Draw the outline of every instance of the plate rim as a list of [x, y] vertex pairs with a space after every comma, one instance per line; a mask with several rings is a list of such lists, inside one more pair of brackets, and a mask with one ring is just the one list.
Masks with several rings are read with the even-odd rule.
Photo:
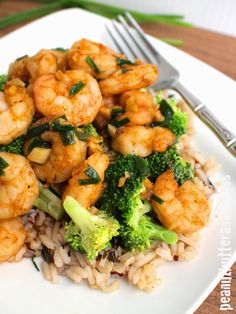
[[[193, 304], [189, 309], [187, 313], [192, 313], [198, 309], [198, 308], [205, 300], [214, 289], [220, 281], [225, 273], [228, 271], [236, 260], [236, 250], [235, 250], [228, 261], [224, 266], [219, 272], [217, 277], [215, 277], [212, 281], [198, 297]], [[69, 13], [74, 11], [78, 11], [82, 14], [86, 13], [92, 15], [98, 16], [105, 20], [109, 20], [106, 18], [101, 16], [83, 9], [75, 8], [68, 8], [47, 15], [39, 18], [25, 25], [20, 27], [13, 31], [4, 35], [0, 38], [0, 42], [4, 41], [4, 40], [9, 38], [13, 35], [14, 37], [19, 32], [32, 26], [49, 19], [54, 16]], [[208, 64], [201, 60], [183, 51], [181, 51], [178, 48], [170, 46], [167, 44], [162, 42], [158, 39], [150, 35], [148, 35], [151, 39], [161, 43], [171, 49], [180, 51], [183, 55], [187, 55], [193, 59], [203, 64], [207, 67], [212, 69], [222, 76], [226, 79], [234, 83], [236, 88], [236, 81], [231, 78], [217, 69]]]

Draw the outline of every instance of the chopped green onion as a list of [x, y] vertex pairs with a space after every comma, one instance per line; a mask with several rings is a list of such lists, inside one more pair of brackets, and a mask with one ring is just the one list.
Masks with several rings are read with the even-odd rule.
[[83, 179], [79, 180], [79, 184], [81, 185], [85, 185], [96, 184], [100, 182], [101, 180], [101, 179], [99, 175], [95, 169], [93, 167], [89, 166], [84, 172], [89, 178], [90, 179]]
[[27, 53], [26, 55], [24, 55], [20, 57], [17, 58], [16, 61], [19, 61], [27, 57], [28, 57]]
[[0, 91], [3, 91], [3, 88], [6, 83], [8, 79], [7, 75], [3, 74], [1, 75], [0, 76]]
[[69, 93], [70, 96], [72, 96], [76, 94], [83, 89], [86, 85], [86, 84], [82, 82], [78, 82], [78, 83], [73, 85], [70, 90]]
[[172, 108], [168, 102], [166, 100], [162, 99], [160, 102], [160, 110], [162, 114], [162, 116], [163, 114], [165, 118], [168, 119], [172, 118], [172, 117], [174, 113], [173, 109]]
[[116, 60], [117, 65], [121, 67], [124, 65], [135, 65], [135, 63], [127, 59], [122, 59], [117, 57]]
[[73, 144], [75, 144], [75, 130], [73, 129], [74, 130], [63, 131], [59, 132], [60, 136], [62, 141], [65, 146]]
[[75, 130], [75, 127], [70, 124], [60, 124], [60, 121], [57, 119], [51, 122], [51, 127], [53, 131], [58, 132], [72, 131]]
[[91, 68], [95, 73], [99, 74], [100, 72], [100, 70], [94, 61], [90, 56], [87, 56], [85, 60], [86, 62]]
[[26, 136], [27, 139], [28, 137], [28, 139], [39, 135], [49, 130], [49, 123], [45, 123], [34, 127], [31, 127], [28, 131], [28, 132]]
[[61, 139], [64, 145], [70, 145], [75, 143], [76, 128], [70, 124], [60, 124], [60, 119], [62, 119], [67, 120], [65, 116], [62, 116], [56, 119], [51, 122], [51, 127], [53, 131], [59, 132]]
[[3, 171], [8, 165], [8, 164], [1, 156], [0, 159], [0, 175], [1, 177], [4, 173], [4, 171]]
[[114, 107], [116, 108], [112, 108], [112, 110], [111, 115], [112, 119], [116, 118], [117, 116], [124, 113], [124, 109], [120, 107]]
[[164, 120], [163, 122], [152, 122], [150, 125], [150, 127], [163, 126], [165, 126], [163, 124]]
[[165, 202], [160, 198], [154, 194], [152, 194], [151, 199], [152, 199], [157, 202], [157, 203], [161, 205], [162, 204]]
[[87, 141], [89, 136], [89, 135], [83, 132], [76, 130], [76, 135], [79, 140], [83, 141]]
[[[87, 0], [71, 0], [73, 1], [65, 0], [57, 1], [41, 0], [37, 0], [46, 3], [39, 7], [29, 10], [21, 12], [4, 17], [0, 21], [0, 28], [2, 28], [13, 25], [17, 23], [27, 21], [31, 19], [43, 16], [57, 10], [69, 7], [79, 7], [110, 18], [116, 18], [118, 14], [124, 14], [127, 9], [103, 3]], [[128, 10], [134, 17], [139, 22], [155, 22], [187, 26], [188, 27], [192, 25], [183, 21], [183, 15], [157, 14], [148, 14], [132, 10]]]
[[67, 48], [57, 47], [56, 48], [52, 48], [52, 50], [64, 52], [67, 52], [69, 50]]
[[30, 153], [33, 149], [33, 148], [37, 147], [44, 148], [50, 148], [52, 147], [50, 142], [45, 141], [39, 137], [35, 137], [35, 139], [34, 137], [28, 148], [28, 152]]
[[34, 260], [36, 256], [33, 256], [31, 259], [32, 262], [37, 271], [39, 272], [40, 270], [35, 261]]
[[117, 128], [118, 128], [125, 125], [126, 124], [130, 122], [130, 119], [127, 117], [121, 120], [113, 120], [111, 124]]
[[129, 71], [131, 70], [126, 68], [121, 68], [121, 71], [123, 74], [128, 72]]

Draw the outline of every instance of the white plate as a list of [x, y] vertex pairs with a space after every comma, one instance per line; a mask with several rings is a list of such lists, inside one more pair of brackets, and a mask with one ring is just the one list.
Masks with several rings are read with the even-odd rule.
[[[31, 314], [90, 314], [94, 313], [101, 314], [119, 313], [142, 314], [146, 312], [150, 314], [158, 313], [163, 314], [179, 314], [192, 313], [203, 301], [219, 281], [224, 271], [232, 265], [236, 256], [236, 217], [235, 204], [236, 182], [235, 160], [229, 155], [206, 127], [201, 122], [196, 121], [197, 132], [195, 139], [197, 149], [207, 155], [215, 155], [223, 167], [221, 174], [214, 178], [214, 182], [219, 180], [223, 183], [220, 194], [215, 201], [217, 205], [213, 212], [211, 222], [202, 232], [200, 255], [192, 261], [188, 262], [166, 264], [157, 270], [162, 280], [162, 285], [153, 293], [147, 294], [140, 291], [123, 283], [119, 291], [109, 294], [89, 289], [85, 284], [77, 285], [62, 277], [59, 285], [53, 285], [44, 280], [41, 273], [36, 271], [29, 259], [17, 264], [4, 264], [0, 266], [0, 295], [1, 313], [6, 314], [20, 313]], [[69, 9], [43, 18], [6, 36], [0, 40], [0, 73], [4, 73], [7, 69], [9, 63], [18, 57], [27, 54], [33, 54], [41, 48], [64, 47], [70, 47], [72, 43], [80, 38], [85, 37], [111, 45], [110, 41], [104, 28], [104, 24], [107, 20], [99, 16], [77, 9]], [[236, 96], [236, 83], [221, 73], [198, 60], [153, 38], [152, 42], [167, 59], [178, 68], [181, 74], [181, 82], [206, 103], [226, 125], [236, 132], [234, 109]], [[218, 250], [221, 246], [222, 221], [230, 214], [231, 227], [230, 240], [231, 256], [221, 271], [221, 258], [218, 254]]]

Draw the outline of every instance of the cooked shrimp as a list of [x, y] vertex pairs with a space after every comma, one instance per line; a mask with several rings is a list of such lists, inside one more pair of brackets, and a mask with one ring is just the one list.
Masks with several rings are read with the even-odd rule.
[[[126, 126], [115, 129], [116, 128], [110, 125], [108, 126], [113, 128], [108, 128], [112, 137], [112, 148], [116, 151], [120, 152], [122, 155], [129, 154], [134, 154], [143, 157], [150, 155], [153, 151], [158, 152], [165, 152], [175, 141], [175, 137], [173, 133], [169, 129], [158, 127], [153, 128], [145, 126], [130, 126]], [[123, 115], [119, 117], [121, 119]]]
[[126, 127], [122, 127], [117, 130], [115, 135], [112, 139], [112, 148], [117, 151], [124, 155], [127, 154], [133, 154], [137, 155], [141, 157], [145, 157], [151, 154], [153, 150], [153, 144], [154, 134], [152, 128], [148, 128], [144, 126], [128, 126]]
[[14, 61], [14, 62], [10, 64], [8, 73], [8, 77], [11, 79], [15, 79], [16, 78], [20, 79], [25, 82], [26, 82], [29, 80], [30, 76], [30, 74], [27, 67], [27, 64], [30, 57], [26, 55]]
[[144, 88], [153, 84], [157, 79], [157, 74], [158, 72], [156, 66], [151, 64], [143, 64], [137, 65], [127, 67], [127, 72], [122, 71], [122, 69], [116, 71], [112, 75], [105, 79], [100, 81], [99, 84], [102, 94], [106, 96], [121, 94], [122, 93], [129, 90], [134, 90]]
[[153, 207], [159, 219], [166, 228], [182, 234], [190, 234], [195, 232], [206, 225], [209, 219], [210, 211], [209, 205], [205, 194], [191, 181], [187, 181], [179, 188], [172, 171], [168, 170], [157, 178], [154, 187], [154, 194], [164, 201], [162, 204], [152, 200]]
[[[99, 197], [102, 191], [102, 183], [104, 179], [105, 172], [107, 168], [109, 163], [109, 159], [107, 155], [100, 152], [97, 152], [93, 154], [77, 169], [74, 172], [63, 195], [63, 199], [64, 198], [69, 195], [76, 199], [81, 205], [87, 208], [94, 204]], [[81, 185], [80, 180], [88, 179], [88, 176], [84, 172], [88, 167], [92, 167], [98, 174], [101, 180], [100, 182], [95, 184]]]
[[37, 77], [45, 74], [54, 73], [58, 70], [62, 70], [62, 71], [66, 70], [66, 56], [65, 52], [60, 51], [56, 50], [50, 50], [42, 49], [35, 55], [31, 57], [25, 56], [21, 58], [16, 60], [15, 62], [10, 65], [9, 72], [9, 78], [19, 78], [24, 81], [35, 80]]
[[34, 172], [29, 163], [25, 157], [19, 155], [2, 152], [0, 152], [0, 156], [7, 162], [8, 166], [4, 170], [4, 174], [0, 178], [0, 219], [8, 219], [24, 214], [32, 207], [34, 202], [37, 197], [39, 192], [38, 183]]
[[27, 69], [30, 75], [30, 78], [34, 80], [38, 77], [42, 75], [53, 73], [54, 73], [59, 70], [65, 71], [66, 69], [66, 56], [65, 52], [57, 50], [51, 50], [41, 49], [37, 54], [27, 60]]
[[86, 142], [78, 140], [79, 139], [75, 138], [75, 143], [70, 145], [64, 145], [58, 132], [48, 131], [41, 135], [41, 137], [44, 141], [51, 142], [52, 148], [48, 158], [45, 163], [41, 165], [34, 163], [31, 164], [36, 175], [40, 180], [45, 181], [49, 183], [58, 183], [63, 182], [67, 180], [71, 177], [72, 171], [76, 168], [85, 160], [86, 156], [87, 147]]
[[153, 129], [154, 133], [153, 150], [156, 152], [165, 152], [168, 148], [170, 146], [175, 142], [176, 138], [172, 131], [166, 128], [160, 127], [154, 127]]
[[104, 129], [107, 125], [111, 119], [112, 107], [113, 109], [116, 105], [116, 100], [114, 96], [110, 96], [106, 97], [103, 97], [103, 104], [100, 109], [98, 113], [95, 118], [94, 122], [99, 129]]
[[4, 87], [4, 92], [0, 92], [0, 144], [7, 144], [17, 137], [26, 133], [28, 128], [32, 121], [34, 115], [35, 109], [34, 104], [32, 98], [28, 94], [26, 90], [22, 81], [16, 79], [8, 82]]
[[36, 106], [39, 112], [46, 116], [60, 116], [65, 115], [70, 123], [76, 126], [91, 123], [94, 119], [99, 110], [102, 105], [102, 98], [97, 81], [89, 74], [82, 70], [74, 70], [72, 71], [68, 71], [64, 73], [59, 71], [54, 74], [43, 75], [36, 79], [33, 87]]
[[19, 250], [23, 247], [25, 240], [26, 236], [26, 232], [20, 219], [16, 218], [15, 218], [13, 219], [12, 219], [0, 222], [0, 263], [3, 262], [7, 261], [12, 257], [17, 254]]
[[129, 121], [128, 125], [142, 125], [149, 124], [153, 121], [155, 114], [156, 110], [155, 106], [153, 102], [153, 96], [147, 92], [143, 92], [136, 90], [132, 91], [129, 91], [122, 94], [120, 100], [121, 105], [123, 106], [125, 110], [124, 114], [120, 116], [120, 119], [128, 118], [130, 122]]
[[[119, 69], [117, 62], [117, 57], [123, 58], [123, 56], [116, 53], [112, 50], [104, 45], [100, 43], [93, 42], [87, 39], [81, 39], [73, 44], [71, 48], [68, 53], [67, 58], [70, 69], [82, 69], [98, 79], [102, 79], [106, 78]], [[97, 67], [99, 69], [96, 71], [86, 62], [87, 58], [91, 58]]]

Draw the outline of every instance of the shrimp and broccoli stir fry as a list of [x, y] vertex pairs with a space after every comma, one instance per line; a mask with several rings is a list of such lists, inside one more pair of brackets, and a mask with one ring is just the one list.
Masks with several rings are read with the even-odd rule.
[[189, 235], [199, 230], [208, 223], [210, 211], [207, 197], [195, 181], [194, 165], [182, 158], [178, 143], [187, 130], [188, 124], [188, 115], [179, 108], [177, 101], [160, 91], [156, 97], [147, 90], [158, 78], [158, 68], [152, 64], [144, 64], [139, 60], [131, 61], [102, 44], [82, 39], [73, 44], [70, 49], [43, 49], [33, 56], [26, 56], [19, 58], [10, 65], [8, 75], [0, 76], [0, 263], [11, 259], [24, 245], [26, 233], [20, 216], [27, 214], [33, 207], [45, 212], [56, 220], [64, 221], [64, 241], [74, 250], [85, 254], [89, 260], [96, 259], [101, 251], [111, 248], [115, 244], [130, 252], [147, 250], [157, 241], [175, 245], [181, 235]]

